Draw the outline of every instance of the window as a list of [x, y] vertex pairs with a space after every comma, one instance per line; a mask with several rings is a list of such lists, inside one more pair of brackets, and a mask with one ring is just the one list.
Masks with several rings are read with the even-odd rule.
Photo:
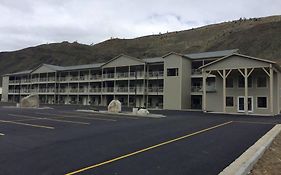
[[266, 76], [259, 76], [261, 77], [257, 77], [257, 87], [267, 87], [267, 81]]
[[[240, 88], [244, 88], [245, 86], [245, 81], [243, 76], [241, 74], [238, 78], [238, 87]], [[252, 84], [253, 80], [252, 82], [252, 76], [249, 76], [248, 79], [248, 87], [252, 87], [253, 83]]]
[[233, 88], [233, 78], [227, 78], [226, 81], [226, 88]]
[[229, 107], [233, 107], [234, 105], [234, 98], [232, 97], [226, 97], [226, 106]]
[[238, 87], [241, 88], [245, 86], [245, 84], [244, 77], [241, 75], [239, 75], [238, 80]]
[[248, 87], [251, 87], [249, 88], [253, 87], [253, 82], [252, 84], [253, 80], [252, 76], [249, 76], [248, 79]]
[[257, 107], [260, 108], [267, 108], [267, 97], [257, 97]]
[[167, 76], [178, 76], [178, 68], [168, 68], [167, 71]]

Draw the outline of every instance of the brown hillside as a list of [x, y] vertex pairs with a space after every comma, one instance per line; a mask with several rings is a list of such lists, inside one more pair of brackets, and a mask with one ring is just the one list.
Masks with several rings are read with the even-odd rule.
[[70, 43], [66, 42], [40, 45], [13, 52], [4, 52], [0, 53], [0, 74], [29, 69], [33, 68], [41, 63], [45, 63], [59, 65], [73, 65], [100, 62], [106, 61], [122, 53], [141, 58], [159, 56], [161, 56], [171, 51], [182, 53], [189, 53], [205, 51], [210, 51], [239, 48], [241, 53], [262, 58], [275, 60], [281, 63], [281, 16], [271, 16], [273, 17], [257, 18], [244, 20], [242, 19], [230, 22], [226, 22], [188, 30], [157, 35], [153, 35], [132, 39], [113, 39], [102, 42], [92, 46], [76, 43]]

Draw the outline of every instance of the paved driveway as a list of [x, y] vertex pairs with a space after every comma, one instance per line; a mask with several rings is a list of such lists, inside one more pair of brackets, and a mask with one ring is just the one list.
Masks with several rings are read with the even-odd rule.
[[110, 174], [119, 175], [150, 175], [213, 174], [217, 174], [233, 161], [275, 125], [281, 121], [280, 117], [262, 117], [212, 114], [206, 114], [199, 112], [154, 111], [168, 116], [164, 118], [150, 118], [89, 114], [74, 111], [70, 108], [59, 107], [55, 109], [20, 109], [0, 107], [0, 174], [6, 175], [23, 174], [29, 175], [48, 174], [89, 174], [106, 175]]

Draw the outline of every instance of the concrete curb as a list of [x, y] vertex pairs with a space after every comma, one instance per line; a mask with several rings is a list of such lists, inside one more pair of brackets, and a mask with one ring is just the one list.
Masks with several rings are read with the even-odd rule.
[[238, 158], [227, 167], [221, 172], [220, 171], [219, 175], [245, 175], [249, 173], [255, 164], [261, 157], [271, 144], [275, 137], [280, 133], [281, 129], [281, 124], [277, 124], [253, 145], [247, 150]]
[[55, 109], [51, 107], [38, 107], [40, 108], [32, 107], [23, 107], [9, 106], [2, 106], [2, 108], [11, 109], [33, 109], [37, 110], [44, 109]]
[[92, 113], [99, 114], [112, 115], [127, 116], [137, 117], [150, 118], [162, 118], [166, 117], [166, 116], [159, 114], [151, 114], [151, 113], [147, 115], [136, 115], [128, 113], [113, 113], [105, 111], [101, 111], [87, 110], [77, 110], [75, 111], [82, 112]]

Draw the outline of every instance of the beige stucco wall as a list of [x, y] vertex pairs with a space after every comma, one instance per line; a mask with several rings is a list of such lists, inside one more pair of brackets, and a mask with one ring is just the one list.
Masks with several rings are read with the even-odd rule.
[[[253, 86], [248, 88], [248, 95], [249, 97], [253, 97], [253, 113], [258, 114], [270, 114], [270, 109], [269, 104], [270, 106], [269, 97], [270, 97], [269, 90], [269, 77], [266, 73], [259, 69], [252, 72], [253, 81], [252, 79]], [[217, 74], [216, 83], [216, 93], [207, 93], [207, 102], [206, 107], [207, 111], [223, 112], [223, 108], [222, 83], [222, 78], [218, 75]], [[240, 74], [237, 70], [233, 70], [233, 71], [229, 76], [228, 78], [233, 78], [233, 82], [234, 86], [233, 88], [226, 88], [226, 96], [233, 96], [234, 98], [234, 106], [232, 107], [226, 107], [226, 112], [231, 113], [236, 113], [238, 112], [237, 107], [238, 109], [238, 96], [244, 96], [245, 92], [245, 88], [239, 88], [238, 85], [238, 75]], [[273, 93], [274, 101], [273, 99], [274, 109], [274, 113], [277, 114], [279, 110], [278, 109], [278, 103], [277, 98], [278, 100], [277, 89], [278, 83], [277, 78], [277, 74], [275, 71], [274, 76], [274, 88]], [[257, 97], [259, 97], [260, 96], [266, 96], [268, 101], [267, 104], [267, 109], [257, 108]], [[261, 75], [267, 77], [267, 87], [265, 88], [261, 88], [257, 87], [257, 77]]]
[[182, 59], [182, 67], [181, 82], [182, 90], [181, 95], [182, 93], [181, 99], [181, 109], [190, 109], [191, 107], [191, 73], [191, 61], [189, 59], [183, 58]]
[[[174, 54], [172, 54], [164, 58], [164, 89], [163, 108], [166, 109], [183, 109], [190, 108], [190, 101], [191, 75], [191, 61], [181, 56]], [[178, 68], [178, 76], [167, 76], [167, 68]]]
[[55, 72], [55, 71], [51, 69], [44, 65], [41, 66], [37, 68], [37, 69], [32, 72], [32, 74], [42, 73], [46, 73]]
[[257, 60], [247, 58], [235, 55], [233, 56], [231, 56], [220, 61], [210, 65], [211, 66], [206, 67], [205, 70], [216, 70], [229, 69], [246, 68], [246, 67], [251, 68], [269, 67], [269, 63], [264, 62]]
[[[166, 109], [180, 109], [181, 107], [181, 94], [182, 90], [181, 83], [181, 73], [180, 73], [182, 68], [181, 63], [181, 57], [177, 55], [172, 54], [164, 58], [164, 89], [163, 108]], [[177, 76], [167, 76], [167, 68], [178, 68], [178, 71], [179, 75]]]
[[104, 65], [103, 68], [114, 67], [130, 66], [137, 65], [141, 65], [145, 63], [141, 61], [127, 56], [122, 55], [124, 56], [121, 56]]

